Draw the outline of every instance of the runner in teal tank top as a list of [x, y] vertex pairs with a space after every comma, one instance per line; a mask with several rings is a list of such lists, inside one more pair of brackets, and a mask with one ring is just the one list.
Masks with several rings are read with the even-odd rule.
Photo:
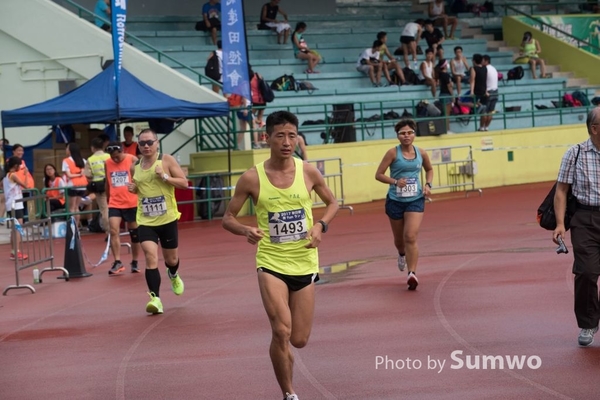
[[[418, 284], [416, 273], [418, 254], [417, 236], [423, 218], [425, 197], [430, 196], [431, 183], [433, 179], [433, 169], [428, 154], [423, 150], [413, 145], [415, 137], [416, 123], [410, 119], [403, 119], [395, 125], [395, 129], [400, 144], [387, 151], [376, 172], [376, 180], [389, 185], [385, 206], [390, 222], [394, 239], [394, 243], [399, 255], [397, 263], [399, 270], [403, 271], [408, 266], [407, 286], [409, 290], [415, 290]], [[425, 183], [421, 182], [421, 171], [425, 169]], [[389, 167], [390, 175], [385, 175]]]
[[[292, 385], [293, 357], [290, 345], [300, 349], [307, 344], [311, 332], [314, 312], [314, 284], [318, 279], [318, 262], [317, 247], [338, 209], [338, 204], [335, 197], [314, 165], [304, 162], [293, 157], [293, 153], [298, 141], [298, 120], [295, 115], [286, 111], [279, 111], [267, 116], [266, 129], [270, 151], [270, 158], [245, 172], [236, 184], [236, 189], [223, 218], [223, 227], [236, 235], [245, 236], [250, 244], [258, 244], [256, 259], [259, 286], [264, 307], [271, 323], [272, 335], [270, 354], [277, 380], [285, 399], [298, 400]], [[236, 218], [248, 198], [252, 199], [256, 209], [257, 226], [242, 225]], [[313, 220], [311, 193], [313, 189], [326, 205], [322, 219], [317, 221]], [[257, 394], [247, 396], [255, 398]]]

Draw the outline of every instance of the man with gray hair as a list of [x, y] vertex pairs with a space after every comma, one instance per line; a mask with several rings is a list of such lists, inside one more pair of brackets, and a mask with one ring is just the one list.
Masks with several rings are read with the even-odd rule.
[[587, 120], [587, 127], [589, 138], [576, 146], [570, 148], [563, 157], [558, 176], [554, 202], [554, 207], [557, 226], [553, 233], [553, 239], [556, 244], [564, 237], [566, 231], [565, 222], [565, 216], [567, 204], [567, 195], [570, 188], [577, 201], [577, 208], [570, 221], [571, 235], [574, 257], [573, 272], [574, 276], [574, 309], [578, 325], [581, 330], [578, 337], [579, 346], [588, 346], [592, 344], [594, 336], [597, 331], [600, 318], [600, 302], [597, 282], [600, 274], [600, 168], [600, 108], [596, 107], [589, 112]]

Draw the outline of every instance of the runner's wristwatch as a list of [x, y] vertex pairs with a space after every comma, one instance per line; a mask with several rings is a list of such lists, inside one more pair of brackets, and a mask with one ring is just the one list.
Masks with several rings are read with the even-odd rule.
[[322, 233], [326, 233], [328, 229], [328, 224], [325, 222], [321, 220], [319, 220], [318, 223], [320, 223], [322, 226]]

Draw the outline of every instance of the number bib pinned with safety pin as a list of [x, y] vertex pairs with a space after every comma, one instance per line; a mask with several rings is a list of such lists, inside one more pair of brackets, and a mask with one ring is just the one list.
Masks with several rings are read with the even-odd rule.
[[270, 239], [271, 243], [284, 243], [306, 239], [308, 230], [305, 209], [299, 209], [297, 210], [275, 212], [268, 212], [268, 222]]
[[127, 171], [114, 171], [110, 173], [111, 183], [114, 188], [126, 186], [129, 182], [129, 175]]
[[418, 193], [418, 189], [417, 178], [406, 178], [406, 185], [403, 187], [397, 187], [396, 189], [396, 193], [398, 197], [413, 197], [417, 195]]
[[143, 198], [141, 202], [142, 208], [142, 212], [145, 217], [157, 217], [166, 214], [167, 209], [166, 208], [166, 202], [164, 196], [157, 196], [155, 197]]

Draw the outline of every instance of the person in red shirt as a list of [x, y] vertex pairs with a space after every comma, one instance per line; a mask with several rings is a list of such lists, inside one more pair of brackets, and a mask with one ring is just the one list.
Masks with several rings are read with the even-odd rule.
[[109, 272], [109, 275], [117, 275], [123, 273], [125, 268], [120, 259], [120, 247], [121, 249], [119, 229], [123, 219], [126, 223], [130, 234], [132, 255], [131, 270], [132, 273], [139, 273], [138, 262], [138, 257], [140, 249], [136, 219], [138, 200], [137, 195], [128, 191], [128, 184], [132, 182], [132, 171], [136, 162], [138, 161], [137, 157], [124, 152], [121, 143], [117, 142], [112, 142], [106, 147], [106, 151], [111, 157], [105, 161], [106, 177], [106, 192], [108, 199], [108, 209], [110, 233], [110, 246], [115, 260]]

